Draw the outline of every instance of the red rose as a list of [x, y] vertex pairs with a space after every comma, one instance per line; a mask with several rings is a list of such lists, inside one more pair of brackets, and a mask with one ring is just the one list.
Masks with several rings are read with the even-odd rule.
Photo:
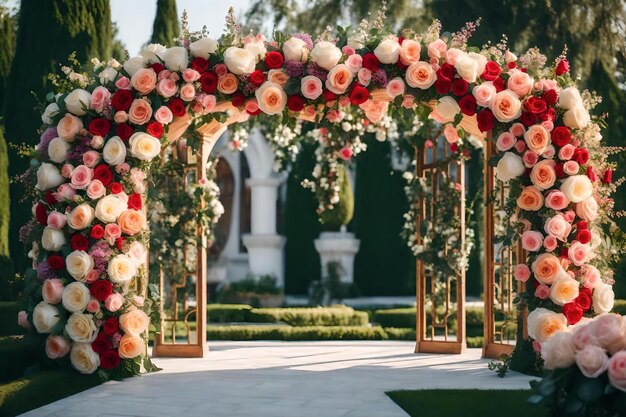
[[217, 91], [217, 87], [218, 79], [217, 74], [213, 71], [208, 71], [201, 74], [200, 81], [202, 91], [208, 94], [212, 94]]
[[94, 225], [91, 230], [90, 233], [90, 235], [92, 238], [97, 240], [102, 238], [104, 235], [104, 228], [100, 225]]
[[58, 203], [57, 199], [55, 198], [53, 193], [52, 190], [48, 190], [46, 193], [45, 198], [46, 203], [49, 205], [53, 205], [57, 203]]
[[118, 352], [114, 349], [109, 349], [100, 355], [100, 365], [102, 369], [108, 370], [117, 368], [120, 364], [121, 360]]
[[468, 82], [461, 78], [456, 78], [452, 83], [452, 92], [457, 96], [462, 96], [466, 94], [468, 90]]
[[437, 72], [438, 79], [440, 77], [441, 77], [445, 78], [451, 81], [453, 78], [456, 72], [454, 66], [450, 64], [446, 63], [445, 63], [441, 65], [441, 67]]
[[456, 143], [452, 143], [451, 145], [450, 143], [450, 148], [451, 152], [455, 153], [455, 155], [458, 151], [458, 144]]
[[161, 63], [157, 62], [152, 64], [151, 65], [150, 67], [154, 70], [157, 75], [162, 71], [165, 70], [165, 66]]
[[520, 122], [526, 126], [528, 127], [534, 125], [537, 121], [537, 115], [527, 111], [523, 111], [520, 117]]
[[93, 175], [93, 179], [96, 179], [102, 182], [105, 187], [111, 183], [113, 179], [113, 174], [108, 165], [104, 164], [99, 164], [94, 170]]
[[162, 124], [158, 122], [154, 121], [149, 123], [148, 123], [146, 127], [146, 132], [152, 136], [156, 138], [161, 138], [164, 132], [164, 128]]
[[571, 132], [567, 127], [563, 126], [558, 126], [553, 129], [551, 133], [551, 139], [552, 143], [553, 143], [559, 147], [563, 147], [571, 141]]
[[205, 58], [199, 57], [192, 59], [191, 65], [192, 69], [193, 69], [201, 73], [207, 70], [208, 66], [208, 62]]
[[105, 334], [109, 336], [111, 336], [118, 332], [119, 328], [119, 324], [118, 319], [114, 317], [109, 317], [111, 318], [106, 319], [103, 325], [103, 329]]
[[558, 76], [565, 74], [565, 73], [569, 72], [570, 68], [569, 67], [569, 62], [565, 59], [561, 59], [558, 63], [555, 70], [555, 74]]
[[476, 100], [474, 96], [469, 94], [459, 100], [458, 104], [460, 108], [462, 113], [469, 116], [473, 116], [476, 112], [477, 106]]
[[484, 71], [481, 76], [484, 80], [488, 81], [492, 81], [499, 77], [501, 70], [500, 66], [495, 62], [493, 61], [488, 61], [485, 67]]
[[359, 105], [367, 101], [370, 97], [370, 92], [364, 87], [359, 85], [355, 85], [351, 92], [349, 96], [352, 104], [355, 105]]
[[127, 111], [130, 107], [133, 101], [133, 93], [129, 90], [119, 90], [111, 96], [111, 104], [115, 111]]
[[240, 107], [244, 105], [245, 99], [244, 95], [241, 93], [236, 93], [231, 96], [231, 102], [234, 107]]
[[337, 98], [336, 94], [328, 90], [324, 90], [322, 94], [322, 96], [325, 102], [330, 102], [336, 100]]
[[436, 90], [438, 94], [443, 95], [447, 94], [450, 90], [452, 85], [451, 81], [445, 78], [439, 78], [435, 81], [434, 85], [435, 89]]
[[277, 51], [271, 51], [266, 53], [265, 58], [265, 63], [269, 69], [277, 69], [282, 67], [284, 60], [284, 59], [281, 53]]
[[118, 239], [117, 237], [115, 244], [116, 242], [116, 247], [121, 251], [123, 249], [124, 239], [123, 237], [119, 237]]
[[64, 259], [62, 256], [56, 255], [52, 255], [48, 256], [47, 261], [49, 265], [52, 270], [60, 270], [64, 269], [65, 265]]
[[564, 171], [563, 164], [561, 163], [556, 163], [554, 167], [555, 173], [557, 177], [558, 178], [562, 178], [565, 176]]
[[250, 74], [249, 79], [250, 83], [254, 85], [259, 86], [265, 81], [265, 77], [264, 73], [260, 70], [255, 70]]
[[304, 107], [304, 100], [301, 96], [297, 95], [292, 95], [294, 96], [289, 96], [287, 102], [287, 107], [292, 111], [297, 112], [301, 111]]
[[134, 129], [128, 124], [127, 123], [124, 123], [117, 125], [116, 131], [116, 135], [118, 136], [124, 141], [128, 140], [133, 133], [134, 133]]
[[501, 91], [505, 90], [506, 86], [504, 81], [500, 76], [493, 81], [494, 88], [495, 87], [497, 92], [501, 92]]
[[380, 61], [378, 59], [375, 54], [370, 52], [371, 53], [366, 53], [363, 57], [362, 62], [362, 66], [367, 69], [373, 72], [377, 71], [378, 70], [380, 65]]
[[581, 165], [587, 164], [589, 160], [589, 153], [587, 149], [585, 148], [579, 148], [574, 151], [574, 154], [572, 158], [572, 159], [577, 162]]
[[542, 99], [537, 97], [531, 96], [524, 101], [524, 109], [529, 112], [536, 114], [540, 114], [544, 113], [547, 109], [546, 102]]
[[79, 233], [77, 233], [72, 236], [70, 243], [70, 246], [72, 250], [79, 251], [86, 251], [89, 247], [89, 241], [87, 237]]
[[113, 291], [113, 287], [111, 282], [107, 280], [98, 280], [91, 285], [89, 289], [91, 294], [96, 300], [100, 301], [104, 301], [111, 295]]
[[46, 226], [47, 224], [47, 220], [48, 214], [45, 207], [43, 203], [37, 203], [35, 210], [35, 216], [38, 222], [42, 225]]
[[487, 109], [484, 109], [477, 114], [477, 121], [479, 129], [483, 132], [492, 130], [494, 126], [495, 118], [491, 110]]
[[588, 166], [587, 169], [586, 174], [590, 180], [590, 181], [595, 182], [597, 178], [596, 177], [595, 171], [593, 170], [592, 166]]
[[556, 103], [558, 95], [555, 89], [545, 90], [542, 96], [543, 100], [545, 101], [547, 105], [551, 105], [555, 103]]
[[110, 122], [103, 118], [94, 118], [89, 124], [88, 128], [89, 132], [93, 135], [97, 135], [99, 136], [106, 137], [110, 130], [111, 126]]
[[578, 222], [576, 226], [579, 230], [582, 229], [587, 229], [588, 227], [588, 223], [586, 221], [582, 220]]
[[108, 336], [104, 334], [98, 334], [98, 335], [95, 340], [91, 343], [93, 351], [100, 354], [105, 352], [111, 349], [112, 348], [112, 344]]
[[123, 192], [123, 187], [121, 183], [117, 182], [112, 182], [114, 183], [111, 183], [109, 188], [113, 195], [114, 194], [118, 194], [122, 192]]
[[609, 167], [604, 173], [603, 178], [603, 183], [608, 184], [612, 183], [612, 171]]
[[584, 311], [588, 311], [591, 307], [592, 302], [592, 298], [590, 292], [584, 291], [587, 288], [583, 288], [579, 293], [579, 296], [573, 301]]
[[569, 257], [568, 254], [568, 248], [562, 248], [561, 250], [560, 257], [566, 259], [570, 258]]
[[[185, 115], [186, 113], [185, 105], [183, 101], [179, 98], [173, 98], [168, 104], [168, 106], [174, 116], [180, 117]], [[210, 94], [212, 93], [207, 93]]]
[[580, 243], [585, 244], [590, 242], [591, 240], [591, 232], [587, 229], [582, 229], [577, 232], [576, 237], [576, 238]]
[[567, 317], [568, 324], [573, 325], [579, 322], [583, 315], [583, 309], [578, 305], [574, 301], [563, 305], [562, 313]]
[[507, 66], [509, 69], [513, 69], [517, 67], [517, 66], [516, 62], [509, 62], [507, 65]]
[[136, 193], [132, 193], [129, 197], [127, 205], [129, 209], [140, 210], [142, 209], [142, 199], [140, 194]]

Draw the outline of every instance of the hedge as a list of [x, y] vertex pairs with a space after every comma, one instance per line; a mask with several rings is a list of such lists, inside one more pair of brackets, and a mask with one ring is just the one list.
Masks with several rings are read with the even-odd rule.
[[271, 340], [294, 341], [339, 340], [386, 340], [389, 338], [383, 327], [347, 326], [304, 326], [300, 327], [282, 326], [266, 326], [258, 325], [256, 326], [207, 326], [207, 336], [209, 340]]
[[625, 314], [626, 316], [626, 300], [622, 299], [617, 299], [614, 304], [613, 311], [614, 312], [624, 316]]
[[210, 322], [220, 323], [237, 322], [243, 322], [247, 321], [248, 316], [253, 307], [243, 304], [209, 304], [207, 307], [207, 321]]
[[24, 376], [24, 374], [32, 364], [36, 363], [36, 359], [40, 349], [34, 344], [23, 338], [16, 338], [6, 337], [0, 339], [0, 382], [4, 382]]
[[253, 308], [247, 305], [214, 304], [207, 306], [207, 321], [215, 323], [246, 322], [259, 323], [285, 323], [294, 326], [356, 326], [367, 325], [369, 321], [367, 313], [356, 311], [349, 307], [343, 306], [300, 308]]
[[21, 335], [25, 333], [23, 328], [20, 327], [17, 323], [18, 307], [16, 302], [0, 302], [0, 336], [8, 336]]
[[[372, 317], [372, 321], [385, 327], [415, 328], [416, 322], [416, 309], [412, 307], [410, 308], [382, 309], [374, 311]], [[468, 328], [482, 328], [484, 320], [484, 309], [481, 307], [468, 307], [466, 310], [466, 324]], [[452, 312], [452, 319], [456, 319], [456, 312]], [[626, 311], [626, 299], [624, 302], [624, 308]], [[500, 314], [495, 317], [501, 320]], [[456, 325], [452, 322], [449, 322], [452, 326]], [[622, 300], [617, 300], [616, 304]]]

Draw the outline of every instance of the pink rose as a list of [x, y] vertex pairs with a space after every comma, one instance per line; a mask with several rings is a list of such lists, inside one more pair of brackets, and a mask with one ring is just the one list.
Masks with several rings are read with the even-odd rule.
[[144, 305], [144, 297], [136, 295], [133, 295], [134, 302], [136, 306], [141, 307]]
[[414, 103], [414, 96], [409, 94], [405, 94], [402, 100], [402, 107], [409, 109], [413, 107]]
[[523, 153], [526, 149], [526, 145], [525, 141], [522, 140], [518, 140], [515, 145], [515, 148], [518, 153]]
[[599, 346], [605, 349], [610, 353], [614, 355], [618, 352], [626, 349], [626, 336], [624, 323], [621, 316], [614, 314], [601, 314], [594, 319], [592, 324], [594, 332], [594, 336]]
[[171, 71], [167, 70], [162, 70], [158, 75], [158, 80], [161, 81], [159, 80], [169, 79], [170, 75], [171, 75]]
[[403, 95], [405, 91], [405, 84], [402, 78], [398, 77], [396, 77], [390, 81], [389, 82], [386, 88], [386, 91], [388, 95], [392, 98], [394, 98], [398, 96]]
[[565, 209], [568, 206], [570, 202], [564, 193], [558, 190], [552, 190], [547, 193], [545, 200], [545, 204], [547, 207], [557, 211]]
[[110, 101], [111, 95], [110, 91], [106, 88], [102, 86], [97, 86], [93, 91], [91, 97], [90, 108], [94, 110], [98, 113], [102, 113], [105, 107]]
[[99, 301], [93, 298], [89, 300], [89, 301], [86, 308], [88, 312], [93, 314], [94, 313], [98, 312], [100, 309], [100, 305]]
[[146, 124], [151, 119], [153, 111], [150, 105], [147, 100], [139, 99], [135, 99], [131, 105], [129, 112], [129, 121], [134, 124], [141, 125]]
[[572, 210], [567, 210], [563, 215], [566, 220], [567, 221], [571, 223], [573, 222], [576, 216], [575, 212]]
[[155, 72], [152, 68], [142, 68], [135, 72], [132, 76], [130, 81], [133, 88], [141, 94], [146, 95], [152, 91], [155, 87], [157, 80], [157, 76]]
[[573, 157], [574, 153], [575, 153], [576, 147], [570, 144], [567, 144], [561, 148], [558, 155], [560, 159], [564, 161], [569, 160]]
[[574, 265], [580, 266], [589, 261], [593, 257], [592, 250], [589, 244], [583, 244], [578, 241], [574, 241], [571, 245], [568, 251], [568, 256]]
[[70, 342], [64, 337], [59, 335], [51, 335], [46, 338], [45, 349], [46, 355], [51, 359], [57, 359], [62, 357], [68, 354], [70, 350], [71, 346]]
[[347, 56], [351, 56], [356, 53], [355, 52], [354, 48], [350, 47], [346, 45], [342, 47], [342, 53]]
[[256, 99], [251, 99], [247, 100], [244, 106], [244, 109], [249, 113], [256, 113], [259, 109]]
[[517, 137], [521, 137], [525, 134], [526, 130], [525, 126], [521, 123], [514, 123], [509, 130], [510, 133]]
[[213, 69], [219, 77], [225, 76], [227, 74], [228, 70], [226, 65], [224, 64], [216, 64]]
[[605, 350], [597, 346], [592, 345], [588, 345], [576, 353], [576, 363], [578, 367], [585, 376], [589, 378], [596, 378], [605, 372], [609, 366], [609, 359]]
[[114, 292], [113, 294], [109, 295], [106, 299], [104, 304], [106, 309], [111, 312], [115, 312], [117, 311], [123, 306], [124, 302], [124, 297], [122, 294]]
[[584, 220], [589, 222], [593, 222], [598, 216], [598, 204], [595, 198], [592, 196], [581, 202], [575, 204], [575, 210], [577, 215]]
[[582, 273], [582, 280], [583, 286], [589, 289], [593, 289], [597, 286], [602, 282], [601, 275], [598, 269], [591, 265], [583, 265], [581, 269]]
[[575, 349], [579, 351], [584, 349], [585, 346], [592, 345], [597, 346], [597, 342], [595, 338], [594, 331], [594, 324], [580, 324], [580, 321], [579, 324], [572, 327], [573, 341]]
[[73, 199], [77, 192], [76, 191], [70, 184], [61, 184], [57, 189], [57, 191], [52, 195], [59, 201], [69, 201]]
[[441, 39], [437, 39], [429, 44], [427, 47], [427, 51], [428, 55], [431, 59], [437, 59], [443, 58], [446, 54], [447, 47], [445, 42]]
[[92, 270], [88, 272], [85, 278], [85, 282], [89, 284], [90, 284], [98, 280], [100, 276], [100, 273], [96, 270]]
[[109, 240], [107, 241], [112, 242], [116, 239], [120, 237], [122, 233], [121, 229], [119, 225], [115, 223], [108, 223], [110, 224], [106, 224], [104, 231], [104, 239]]
[[508, 132], [504, 132], [499, 135], [499, 136], [496, 142], [496, 147], [499, 151], [503, 152], [509, 150], [515, 145], [516, 141], [515, 137], [510, 133]]
[[361, 68], [358, 73], [358, 80], [361, 85], [366, 86], [370, 83], [371, 79], [371, 71], [365, 68]]
[[451, 124], [446, 124], [446, 125], [443, 132], [444, 136], [448, 142], [448, 143], [452, 144], [457, 142], [460, 138], [457, 129]]
[[345, 147], [340, 150], [340, 158], [344, 160], [348, 160], [351, 158], [352, 154], [352, 150], [348, 147]]
[[493, 86], [492, 82], [486, 82], [481, 84], [476, 85], [472, 90], [472, 94], [476, 100], [478, 105], [484, 107], [490, 107], [491, 103], [497, 92], [495, 86]]
[[534, 295], [538, 298], [544, 300], [548, 298], [549, 298], [550, 293], [550, 289], [547, 285], [543, 284], [540, 284], [535, 290]]
[[545, 223], [544, 228], [545, 232], [549, 235], [551, 235], [561, 241], [566, 242], [568, 237], [571, 232], [572, 227], [570, 222], [566, 221], [565, 217], [561, 214], [557, 214], [551, 218], [547, 219]]
[[115, 169], [117, 173], [124, 175], [130, 171], [130, 166], [128, 163], [124, 162], [116, 166]]
[[362, 58], [360, 55], [356, 54], [351, 54], [346, 60], [346, 64], [349, 69], [354, 73], [358, 73], [358, 72], [362, 67]]
[[555, 155], [556, 151], [554, 146], [550, 144], [550, 145], [547, 146], [542, 155], [542, 156], [546, 158], [553, 159]]
[[137, 168], [132, 168], [130, 172], [130, 178], [135, 192], [141, 194], [145, 193], [145, 184], [144, 182], [146, 177], [144, 172]]
[[574, 175], [578, 174], [580, 168], [578, 163], [572, 160], [569, 160], [563, 164], [563, 171], [568, 175]]
[[[446, 51], [446, 62], [451, 65], [455, 66], [458, 57], [462, 52], [462, 51], [456, 48], [451, 48]], [[403, 44], [404, 46], [404, 41]]]
[[529, 150], [527, 150], [524, 154], [522, 158], [523, 161], [526, 168], [530, 168], [534, 167], [537, 163], [539, 155], [533, 151]]
[[314, 76], [309, 75], [302, 78], [301, 83], [301, 92], [304, 97], [308, 99], [313, 100], [317, 99], [322, 93], [322, 81], [318, 78]]
[[547, 121], [542, 121], [541, 124], [546, 130], [550, 132], [551, 131], [554, 129], [554, 124], [552, 120], [545, 120]]
[[23, 328], [27, 330], [31, 329], [31, 325], [28, 320], [28, 316], [27, 312], [22, 310], [18, 312], [17, 321], [18, 325]]
[[57, 211], [52, 211], [48, 216], [47, 221], [47, 225], [55, 229], [62, 229], [65, 225], [67, 221], [66, 217], [64, 214]]
[[156, 111], [154, 115], [156, 121], [162, 124], [167, 124], [171, 123], [173, 119], [173, 115], [170, 109], [166, 106], [160, 106]]
[[57, 132], [59, 137], [69, 142], [73, 141], [76, 135], [83, 127], [82, 120], [75, 116], [69, 113], [67, 113], [59, 122], [57, 125]]
[[217, 100], [215, 95], [205, 95], [201, 98], [201, 102], [204, 109], [204, 114], [209, 114], [207, 113], [213, 112], [217, 104]]
[[90, 168], [84, 165], [80, 165], [73, 170], [71, 177], [71, 186], [75, 189], [84, 189], [88, 186], [91, 181], [93, 177], [93, 169]]
[[92, 199], [97, 199], [103, 197], [106, 193], [106, 189], [100, 180], [92, 180], [86, 190], [87, 192], [87, 196]]
[[61, 175], [66, 178], [70, 178], [74, 169], [74, 166], [70, 164], [64, 164], [61, 169]]
[[514, 273], [515, 279], [522, 282], [526, 282], [530, 277], [531, 272], [530, 271], [529, 267], [525, 264], [517, 264], [514, 270]]
[[114, 117], [114, 121], [119, 124], [127, 122], [129, 117], [127, 112], [123, 111], [119, 111], [115, 113]]
[[177, 91], [177, 87], [176, 82], [170, 79], [162, 79], [157, 86], [157, 90], [160, 95], [166, 98], [169, 98], [175, 95]]
[[115, 83], [115, 85], [118, 89], [123, 90], [128, 90], [131, 88], [131, 84], [130, 79], [124, 76], [121, 76]]
[[516, 69], [512, 69], [509, 73], [509, 78], [507, 84], [508, 89], [514, 92], [518, 97], [522, 97], [530, 93], [533, 85], [533, 79], [526, 73]]
[[190, 83], [186, 83], [181, 87], [180, 92], [180, 98], [183, 100], [188, 102], [191, 101], [195, 98], [196, 92], [194, 85]]
[[337, 123], [344, 119], [345, 114], [343, 111], [339, 110], [331, 110], [326, 114], [326, 118], [333, 123]]
[[573, 365], [575, 361], [575, 351], [572, 338], [572, 334], [567, 332], [562, 331], [555, 333], [541, 344], [541, 356], [544, 361], [544, 368], [549, 370], [567, 368]]
[[543, 243], [546, 250], [549, 251], [554, 251], [556, 248], [558, 244], [557, 238], [551, 235], [547, 235], [549, 236], [546, 236]]
[[99, 152], [92, 150], [90, 150], [83, 154], [83, 162], [87, 167], [92, 168], [96, 166], [99, 162], [101, 158], [101, 154]]
[[197, 71], [191, 68], [186, 68], [182, 73], [182, 77], [185, 82], [189, 83], [197, 81], [200, 77], [200, 73]]
[[521, 234], [521, 238], [522, 246], [525, 250], [530, 251], [536, 251], [540, 249], [542, 245], [543, 241], [543, 235], [536, 231], [527, 231]]

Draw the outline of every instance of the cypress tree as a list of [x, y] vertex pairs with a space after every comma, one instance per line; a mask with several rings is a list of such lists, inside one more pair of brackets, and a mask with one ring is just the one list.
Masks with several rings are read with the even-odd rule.
[[[41, 123], [39, 111], [34, 108], [38, 105], [32, 93], [39, 97], [44, 97], [49, 88], [46, 77], [48, 73], [58, 71], [58, 64], [66, 62], [68, 57], [72, 52], [76, 52], [76, 58], [86, 66], [92, 57], [109, 58], [111, 51], [111, 19], [109, 2], [105, 0], [22, 0], [20, 4], [16, 48], [5, 96], [5, 132], [7, 139], [13, 142], [34, 145], [38, 142], [37, 130]], [[11, 211], [10, 244], [11, 256], [16, 270], [23, 270], [28, 263], [23, 253], [23, 248], [18, 239], [18, 229], [27, 221], [31, 209], [18, 202], [21, 191], [19, 186], [11, 184]], [[9, 170], [10, 175], [21, 174], [28, 166], [28, 161], [11, 154], [12, 163]]]
[[157, 43], [166, 46], [174, 46], [174, 39], [179, 36], [180, 30], [177, 13], [176, 0], [157, 0], [157, 8], [153, 26], [153, 31], [150, 43]]
[[4, 93], [7, 85], [7, 81], [11, 67], [11, 63], [15, 52], [15, 17], [10, 15], [9, 10], [4, 7], [0, 6], [0, 39], [3, 39], [0, 43], [0, 116], [2, 113], [2, 105], [4, 102]]

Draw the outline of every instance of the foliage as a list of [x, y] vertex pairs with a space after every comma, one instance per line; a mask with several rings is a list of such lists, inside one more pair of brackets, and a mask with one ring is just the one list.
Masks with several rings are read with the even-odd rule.
[[157, 5], [155, 19], [154, 19], [152, 36], [149, 43], [155, 43], [167, 46], [174, 46], [174, 40], [180, 35], [180, 29], [176, 4], [176, 0], [157, 0]]
[[207, 321], [217, 323], [242, 322], [247, 321], [252, 307], [244, 304], [209, 304], [207, 307]]
[[8, 301], [0, 301], [0, 337], [5, 336], [12, 336], [24, 334], [24, 329], [17, 325], [17, 315], [19, 311], [18, 305], [16, 302]]
[[7, 300], [14, 299], [14, 295], [9, 287], [9, 281], [13, 270], [10, 258], [9, 249], [10, 210], [9, 180], [8, 173], [9, 162], [7, 144], [3, 132], [2, 126], [0, 126], [0, 300], [7, 299]]
[[327, 269], [326, 274], [321, 281], [316, 281], [312, 282], [309, 291], [309, 300], [310, 304], [327, 305], [334, 303], [338, 303], [345, 298], [357, 297], [359, 293], [358, 287], [353, 283], [345, 283], [340, 280], [343, 273], [343, 269], [340, 263], [336, 261], [332, 261], [327, 264]]
[[282, 294], [282, 289], [278, 287], [276, 277], [269, 275], [264, 275], [258, 276], [250, 275], [242, 280], [229, 283], [223, 288], [221, 290], [219, 296], [220, 301], [227, 301], [231, 297], [239, 293], [268, 294]]
[[347, 225], [352, 219], [354, 211], [354, 196], [348, 173], [346, 171], [346, 166], [340, 165], [337, 170], [339, 190], [339, 201], [337, 204], [333, 205], [331, 209], [323, 211], [320, 215], [320, 221], [322, 224], [324, 229], [328, 231], [339, 231], [341, 227]]
[[3, 112], [4, 98], [5, 89], [7, 88], [7, 80], [11, 68], [11, 64], [15, 51], [16, 17], [12, 15], [9, 9], [0, 2], [0, 38], [2, 41], [0, 44], [0, 116]]
[[15, 379], [20, 378], [33, 372], [36, 366], [38, 355], [41, 354], [38, 350], [36, 345], [33, 341], [26, 338], [0, 337], [0, 384]]
[[279, 326], [207, 326], [207, 336], [209, 340], [273, 340], [296, 341], [319, 340], [388, 340], [388, 335], [382, 327], [348, 326], [307, 326], [301, 327]]

